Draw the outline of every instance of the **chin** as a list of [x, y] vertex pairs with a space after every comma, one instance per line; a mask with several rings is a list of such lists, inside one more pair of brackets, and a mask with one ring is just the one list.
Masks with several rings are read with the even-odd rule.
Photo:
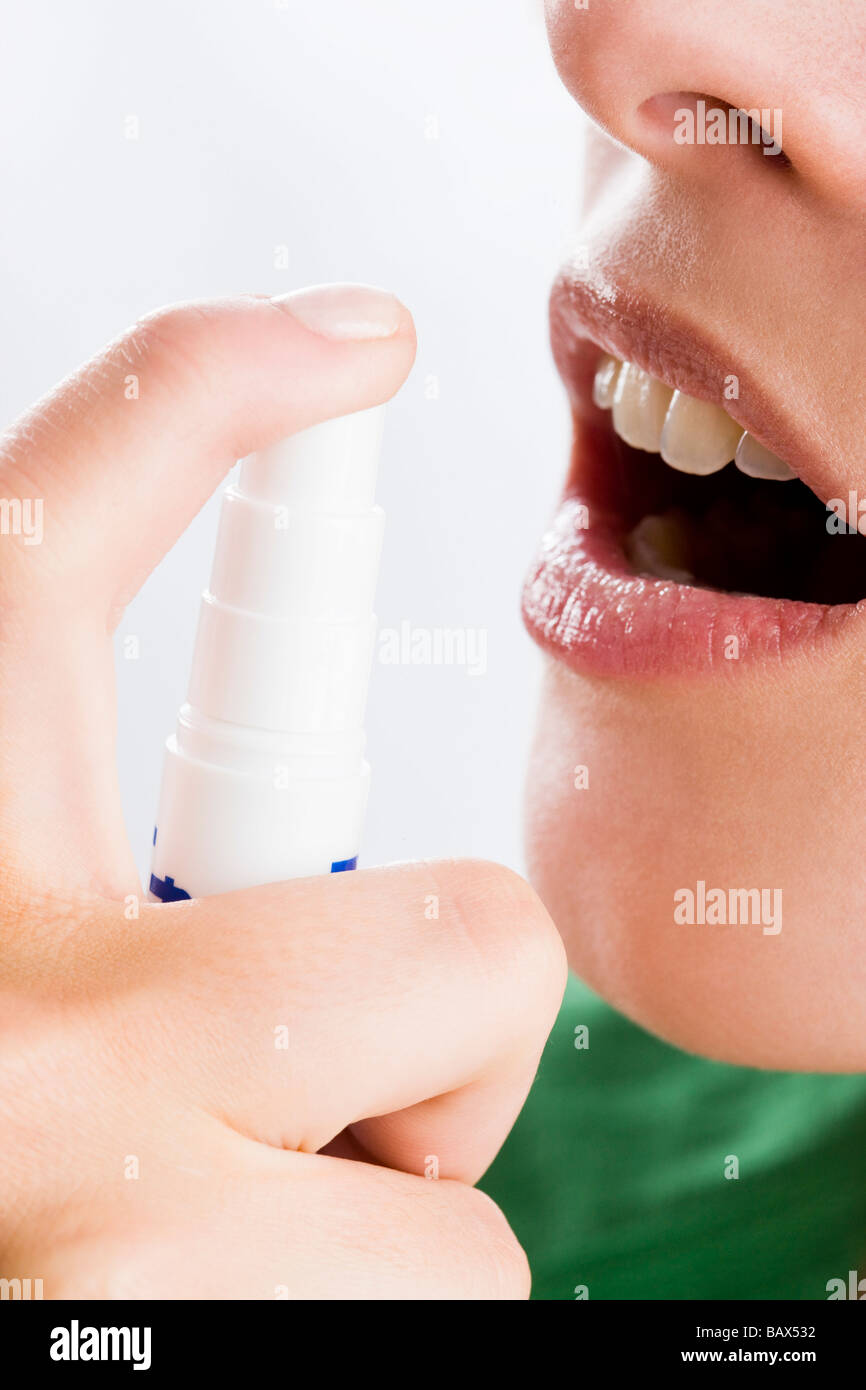
[[857, 730], [826, 718], [836, 695], [841, 709], [851, 708], [842, 676], [816, 687], [807, 662], [763, 678], [759, 670], [718, 685], [670, 679], [646, 683], [581, 675], [554, 658], [547, 665], [527, 788], [527, 849], [530, 877], [565, 939], [572, 969], [603, 997], [642, 1026], [688, 1051], [739, 1064], [792, 1070], [849, 1071], [866, 1067], [866, 966], [862, 944], [866, 914], [866, 878], [855, 829], [866, 813]]

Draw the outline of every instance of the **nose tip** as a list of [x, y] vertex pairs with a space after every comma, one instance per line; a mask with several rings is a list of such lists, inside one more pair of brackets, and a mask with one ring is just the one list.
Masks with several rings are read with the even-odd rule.
[[[706, 23], [715, 0], [682, 9], [671, 7], [662, 0], [587, 0], [586, 9], [575, 5], [574, 0], [548, 0], [547, 19], [554, 61], [566, 86], [587, 114], [618, 141], [656, 165], [682, 168], [689, 146], [726, 143], [728, 112], [749, 112], [751, 125], [743, 118], [744, 143], [770, 145], [774, 135], [764, 125], [781, 121], [781, 107], [770, 99], [775, 84], [753, 56], [746, 60], [747, 42], [744, 36], [742, 56], [708, 41]], [[714, 113], [711, 130], [706, 127], [707, 113], [725, 112], [725, 131]], [[731, 119], [731, 132], [739, 135], [739, 122]]]

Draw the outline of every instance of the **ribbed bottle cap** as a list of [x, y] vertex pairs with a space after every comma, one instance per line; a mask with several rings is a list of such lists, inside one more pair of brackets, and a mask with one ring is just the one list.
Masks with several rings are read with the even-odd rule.
[[247, 459], [237, 482], [225, 492], [209, 590], [203, 597], [189, 689], [189, 703], [211, 718], [257, 729], [337, 733], [362, 726], [375, 634], [373, 606], [385, 514], [372, 500], [383, 424], [383, 406], [318, 424]]

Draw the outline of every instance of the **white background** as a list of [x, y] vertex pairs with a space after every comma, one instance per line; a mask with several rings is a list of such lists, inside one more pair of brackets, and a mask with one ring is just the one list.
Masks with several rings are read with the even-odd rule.
[[[484, 628], [488, 635], [487, 674], [473, 677], [460, 668], [375, 667], [367, 726], [374, 778], [363, 861], [457, 854], [482, 855], [521, 866], [521, 787], [540, 662], [519, 621], [519, 587], [565, 472], [568, 433], [565, 400], [548, 355], [546, 313], [548, 287], [573, 222], [579, 171], [579, 115], [555, 77], [537, 0], [246, 0], [45, 0], [6, 11], [0, 65], [0, 268], [3, 312], [0, 417], [4, 423], [139, 314], [170, 300], [242, 290], [280, 291], [332, 279], [380, 283], [400, 294], [416, 316], [421, 352], [413, 375], [389, 411], [379, 497], [389, 515], [377, 609], [382, 626]], [[127, 826], [145, 875], [165, 738], [184, 695], [200, 590], [207, 581], [218, 506], [213, 498], [128, 610], [118, 635], [139, 637], [140, 659], [118, 659], [119, 761]], [[288, 247], [288, 269], [275, 268], [275, 247]], [[139, 118], [139, 139], [125, 139], [128, 116]], [[430, 377], [438, 379], [439, 399], [428, 399]]]

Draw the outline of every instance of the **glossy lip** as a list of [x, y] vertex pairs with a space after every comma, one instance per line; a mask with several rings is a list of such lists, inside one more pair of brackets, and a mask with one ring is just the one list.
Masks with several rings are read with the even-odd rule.
[[729, 675], [756, 660], [775, 661], [822, 641], [866, 610], [866, 603], [832, 606], [733, 594], [639, 576], [631, 570], [622, 549], [622, 524], [617, 513], [609, 415], [591, 403], [592, 380], [601, 350], [639, 365], [671, 386], [720, 405], [761, 442], [784, 459], [824, 502], [834, 489], [823, 461], [814, 456], [756, 384], [738, 370], [740, 399], [723, 400], [723, 382], [732, 368], [730, 353], [637, 296], [594, 285], [567, 267], [556, 280], [551, 300], [551, 332], [554, 355], [571, 399], [575, 428], [574, 451], [564, 497], [523, 589], [523, 617], [537, 644], [580, 673], [604, 675], [653, 675], [723, 671]]

